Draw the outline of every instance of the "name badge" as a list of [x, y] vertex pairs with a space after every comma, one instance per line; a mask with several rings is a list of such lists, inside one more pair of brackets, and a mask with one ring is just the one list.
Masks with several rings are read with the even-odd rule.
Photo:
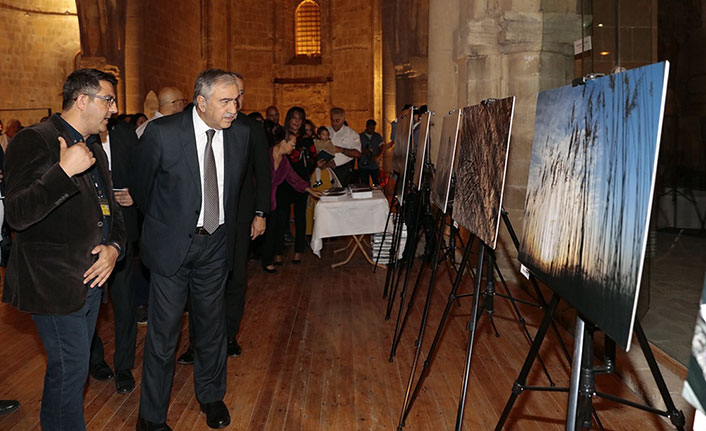
[[100, 205], [102, 213], [104, 217], [110, 216], [111, 214], [110, 206], [107, 200], [103, 199], [100, 200]]

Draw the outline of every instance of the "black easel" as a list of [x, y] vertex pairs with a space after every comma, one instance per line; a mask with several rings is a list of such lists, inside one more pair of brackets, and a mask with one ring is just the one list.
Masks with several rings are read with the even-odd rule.
[[[404, 293], [409, 279], [409, 271], [413, 265], [414, 257], [419, 238], [419, 223], [423, 206], [424, 196], [415, 189], [413, 181], [416, 151], [410, 148], [407, 166], [407, 172], [403, 186], [405, 191], [401, 214], [397, 217], [398, 224], [406, 222], [407, 211], [411, 210], [416, 212], [414, 226], [407, 225], [407, 236], [405, 246], [405, 252], [401, 260], [395, 263], [394, 268], [388, 265], [388, 276], [390, 271], [397, 272], [391, 276], [389, 286], [385, 286], [385, 291], [390, 293], [386, 309], [385, 320], [389, 320], [403, 271], [406, 267], [407, 271], [403, 288]], [[401, 241], [401, 227], [397, 247]], [[401, 265], [404, 261], [405, 265]]]
[[[543, 309], [546, 304], [536, 281], [532, 278], [540, 305], [513, 297], [498, 267], [493, 250], [481, 243], [478, 265], [474, 276], [475, 284], [474, 293], [457, 294], [473, 245], [473, 241], [469, 241], [465, 248], [447, 303], [434, 339], [423, 365], [422, 370], [412, 393], [412, 384], [418, 363], [431, 299], [435, 283], [435, 277], [439, 261], [438, 256], [442, 241], [444, 220], [442, 216], [442, 223], [435, 239], [437, 245], [432, 262], [434, 263], [418, 338], [415, 342], [416, 349], [397, 430], [402, 429], [431, 366], [435, 352], [453, 302], [464, 297], [473, 296], [472, 317], [468, 324], [469, 336], [462, 389], [457, 414], [456, 430], [460, 430], [462, 426], [475, 333], [479, 313], [487, 312], [496, 335], [499, 336], [493, 321], [494, 297], [499, 296], [510, 300], [516, 315], [524, 330], [526, 337], [533, 346], [534, 341], [518, 308], [516, 302], [522, 303]], [[505, 210], [501, 208], [501, 216], [512, 239], [517, 246], [515, 232]], [[507, 295], [498, 294], [495, 289], [494, 271], [498, 275]], [[554, 383], [543, 361], [539, 356], [540, 362], [552, 388]], [[486, 289], [481, 292], [480, 288], [483, 276], [483, 267], [486, 271]], [[559, 339], [569, 363], [571, 359], [563, 340]], [[455, 178], [452, 177], [451, 197], [455, 188]], [[453, 210], [452, 199], [450, 199], [448, 214]], [[488, 263], [484, 265], [484, 254], [487, 254]], [[481, 296], [483, 296], [483, 303], [479, 306]], [[551, 320], [547, 325], [555, 323]], [[554, 326], [558, 336], [558, 329]]]
[[[638, 320], [635, 321], [634, 331], [659, 390], [667, 410], [662, 410], [597, 391], [595, 385], [595, 374], [613, 373], [615, 366], [615, 343], [606, 337], [606, 347], [607, 357], [602, 367], [595, 368], [593, 364], [593, 335], [596, 329], [594, 325], [585, 322], [581, 317], [577, 317], [574, 359], [572, 369], [571, 384], [569, 388], [551, 388], [526, 386], [526, 380], [543, 341], [559, 300], [558, 294], [554, 294], [537, 333], [531, 349], [526, 358], [522, 369], [512, 388], [512, 392], [494, 430], [501, 431], [518, 396], [524, 391], [544, 391], [569, 392], [569, 400], [566, 419], [566, 431], [586, 430], [592, 427], [593, 397], [599, 397], [668, 418], [678, 431], [684, 430], [685, 419], [682, 411], [677, 410], [672, 399], [646, 337]], [[599, 428], [603, 429], [602, 424], [598, 421]]]
[[[402, 299], [398, 313], [397, 321], [389, 361], [392, 363], [398, 347], [409, 317], [412, 312], [418, 292], [426, 270], [428, 266], [432, 265], [432, 280], [435, 278], [438, 267], [441, 262], [445, 262], [457, 272], [459, 272], [455, 261], [456, 243], [456, 236], [459, 235], [458, 241], [464, 249], [463, 240], [460, 236], [458, 229], [454, 227], [454, 223], [452, 213], [452, 198], [450, 195], [447, 214], [438, 211], [429, 235], [425, 234], [427, 237], [427, 244], [434, 248], [439, 245], [439, 253], [430, 252], [430, 257], [422, 260], [403, 318], [400, 323], [400, 316], [404, 307], [404, 299]], [[450, 220], [450, 233], [448, 246], [445, 247], [444, 238], [445, 227], [447, 226], [446, 220]], [[452, 285], [455, 278], [449, 270]], [[471, 276], [475, 278], [475, 273], [471, 270]], [[452, 177], [452, 188], [455, 181]], [[425, 315], [429, 308], [425, 307]], [[472, 242], [475, 237], [471, 237]]]
[[[389, 262], [387, 266], [387, 271], [385, 284], [383, 292], [383, 298], [387, 298], [389, 292], [388, 308], [385, 319], [389, 319], [390, 302], [395, 296], [397, 285], [396, 279], [401, 273], [401, 269], [396, 271], [397, 267], [401, 262], [397, 257], [403, 231], [403, 227], [405, 222], [406, 210], [409, 206], [409, 191], [411, 190], [412, 179], [410, 175], [410, 169], [413, 175], [414, 164], [414, 150], [408, 141], [408, 152], [405, 168], [405, 175], [396, 172], [397, 180], [395, 185], [395, 189], [399, 188], [399, 193], [395, 193], [395, 197], [396, 209], [393, 219], [394, 226], [392, 242], [390, 250]], [[384, 244], [384, 233], [378, 254], [378, 260]], [[388, 213], [388, 222], [392, 214], [394, 205], [392, 205]], [[408, 228], [407, 235], [407, 244], [410, 240], [410, 232]], [[402, 185], [398, 180], [403, 177]], [[395, 292], [390, 292], [392, 286]], [[410, 141], [412, 139], [411, 132], [409, 138]], [[403, 256], [402, 260], [408, 257]]]
[[[435, 246], [431, 261], [432, 263], [432, 270], [428, 287], [427, 295], [417, 340], [415, 343], [416, 347], [415, 354], [403, 402], [402, 411], [398, 428], [399, 431], [404, 425], [404, 421], [407, 415], [407, 406], [413, 402], [410, 396], [414, 377], [421, 353], [421, 347], [426, 327], [426, 323], [435, 284], [436, 275], [440, 261], [439, 257], [443, 236], [444, 227], [447, 219], [452, 211], [453, 203], [452, 197], [455, 187], [455, 177], [452, 173], [449, 200], [447, 207], [447, 213], [443, 213], [440, 209], [435, 220], [434, 241]], [[426, 369], [429, 359], [425, 360], [425, 369]], [[466, 250], [470, 250], [470, 246], [466, 246]], [[413, 396], [416, 398], [417, 388]]]
[[[431, 245], [436, 237], [435, 232], [430, 234], [425, 229], [426, 221], [421, 219], [431, 217], [431, 204], [430, 200], [431, 192], [431, 179], [433, 167], [429, 159], [429, 141], [427, 138], [424, 143], [427, 150], [423, 152], [426, 156], [422, 166], [421, 183], [421, 190], [416, 194], [417, 201], [414, 225], [408, 231], [408, 236], [407, 240], [411, 251], [407, 257], [404, 281], [400, 295], [400, 302], [393, 337], [393, 341], [389, 361], [392, 362], [399, 340], [402, 311], [404, 308], [407, 291], [414, 261], [414, 255], [417, 249], [422, 230], [424, 230], [427, 246]], [[423, 271], [425, 262], [430, 258], [426, 255], [422, 262], [414, 287], [412, 295], [414, 298], [420, 279], [420, 275]], [[390, 295], [388, 302], [388, 306], [386, 314], [386, 320], [390, 315], [394, 300], [394, 295]], [[434, 229], [438, 223], [438, 216], [433, 225]], [[400, 277], [398, 276], [397, 283], [399, 283]], [[398, 291], [396, 286], [394, 292]], [[409, 231], [414, 231], [411, 235]]]

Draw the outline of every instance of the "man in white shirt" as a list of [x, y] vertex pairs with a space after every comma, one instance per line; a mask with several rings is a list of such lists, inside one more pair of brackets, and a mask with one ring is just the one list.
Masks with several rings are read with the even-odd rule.
[[355, 159], [361, 156], [361, 143], [359, 134], [345, 124], [345, 110], [338, 107], [333, 107], [330, 112], [331, 126], [328, 127], [331, 140], [338, 149], [333, 160], [336, 166], [333, 170], [344, 188], [349, 184], [352, 170], [355, 163]]
[[177, 113], [182, 112], [185, 106], [188, 101], [184, 97], [182, 92], [178, 89], [174, 87], [164, 87], [159, 90], [158, 97], [159, 106], [153, 117], [148, 120], [137, 128], [135, 131], [139, 139], [141, 137], [148, 124], [155, 119]]
[[215, 429], [224, 428], [230, 424], [229, 410], [223, 401], [226, 390], [226, 372], [227, 346], [224, 301], [226, 277], [233, 263], [234, 227], [242, 181], [248, 163], [249, 126], [235, 121], [240, 93], [236, 74], [210, 68], [200, 74], [194, 85], [194, 108], [178, 114], [158, 119], [148, 126], [138, 145], [134, 162], [132, 197], [145, 214], [140, 243], [141, 259], [150, 270], [150, 292], [149, 323], [144, 347], [142, 382], [137, 431], [171, 431], [166, 423], [175, 364], [175, 352], [181, 325], [181, 317], [188, 297], [190, 304], [190, 322], [194, 329], [194, 389], [208, 426]]

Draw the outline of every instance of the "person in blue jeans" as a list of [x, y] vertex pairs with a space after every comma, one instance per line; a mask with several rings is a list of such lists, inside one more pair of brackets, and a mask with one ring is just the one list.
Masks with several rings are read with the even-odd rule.
[[117, 111], [114, 86], [118, 82], [113, 75], [94, 69], [80, 69], [70, 74], [63, 87], [63, 112], [19, 132], [8, 145], [5, 157], [5, 218], [15, 233], [8, 263], [2, 300], [20, 310], [30, 313], [46, 351], [47, 361], [40, 415], [42, 431], [82, 431], [86, 429], [83, 411], [83, 391], [88, 376], [90, 345], [95, 329], [103, 286], [125, 248], [125, 232], [122, 216], [114, 199], [107, 157], [96, 134], [107, 131], [108, 118]]

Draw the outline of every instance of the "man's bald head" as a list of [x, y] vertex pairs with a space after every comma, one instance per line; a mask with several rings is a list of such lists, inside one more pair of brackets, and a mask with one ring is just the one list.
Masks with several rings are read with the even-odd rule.
[[159, 112], [165, 115], [171, 115], [183, 111], [185, 104], [186, 106], [187, 101], [180, 90], [174, 87], [164, 87], [159, 90], [158, 96]]

